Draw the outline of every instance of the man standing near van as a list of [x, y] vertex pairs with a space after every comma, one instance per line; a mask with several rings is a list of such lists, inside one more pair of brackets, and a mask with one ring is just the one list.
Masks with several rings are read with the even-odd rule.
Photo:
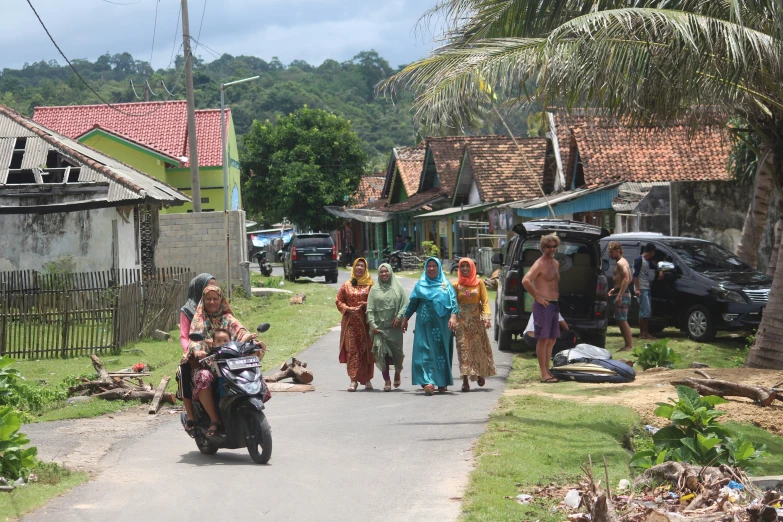
[[611, 297], [616, 296], [615, 301], [614, 315], [624, 339], [624, 347], [618, 351], [628, 351], [633, 349], [632, 333], [628, 321], [628, 313], [631, 302], [631, 298], [630, 285], [632, 280], [630, 267], [627, 261], [623, 256], [623, 249], [621, 244], [617, 241], [613, 241], [608, 244], [609, 257], [616, 261], [613, 273], [613, 279], [614, 287], [607, 295]]
[[[649, 333], [649, 319], [651, 316], [651, 307], [650, 284], [657, 271], [657, 263], [654, 259], [656, 251], [656, 246], [652, 243], [647, 243], [644, 248], [643, 253], [634, 260], [633, 274], [633, 278], [636, 295], [639, 301], [639, 324], [640, 334], [638, 338], [652, 340], [656, 338]], [[662, 272], [658, 277], [662, 277]]]
[[535, 301], [532, 308], [535, 336], [537, 340], [536, 351], [543, 383], [550, 383], [560, 382], [549, 371], [550, 362], [554, 345], [560, 334], [558, 297], [559, 299], [559, 262], [554, 258], [561, 240], [554, 234], [542, 236], [539, 246], [543, 254], [532, 266], [525, 275], [522, 281], [523, 286]]

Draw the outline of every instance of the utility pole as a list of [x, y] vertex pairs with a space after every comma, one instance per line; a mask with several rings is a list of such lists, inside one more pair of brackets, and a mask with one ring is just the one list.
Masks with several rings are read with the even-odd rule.
[[200, 213], [202, 208], [201, 203], [199, 170], [197, 148], [197, 141], [194, 98], [193, 87], [192, 64], [192, 57], [188, 13], [188, 4], [187, 0], [181, 0], [183, 40], [183, 48], [185, 61], [184, 66], [186, 89], [188, 134], [189, 146], [189, 157], [191, 176], [191, 191], [193, 210], [194, 213]]

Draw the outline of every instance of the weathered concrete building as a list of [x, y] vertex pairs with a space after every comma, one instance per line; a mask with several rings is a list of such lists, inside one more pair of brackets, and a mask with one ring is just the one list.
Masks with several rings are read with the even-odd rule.
[[119, 161], [49, 129], [0, 104], [0, 252], [0, 271], [23, 270], [45, 270], [53, 264], [65, 264], [69, 270], [78, 272], [125, 268], [142, 268], [149, 272], [155, 268], [154, 252], [158, 234], [158, 214], [162, 208], [181, 205], [190, 201], [186, 195], [170, 186]]

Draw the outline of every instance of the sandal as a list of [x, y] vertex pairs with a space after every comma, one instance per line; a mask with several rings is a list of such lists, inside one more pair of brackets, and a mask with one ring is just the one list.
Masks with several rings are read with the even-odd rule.
[[447, 388], [448, 387], [438, 387], [438, 392], [441, 393], [446, 393], [448, 391]]
[[374, 389], [372, 384], [369, 380], [365, 385], [365, 390], [370, 390], [370, 391]]
[[354, 392], [356, 391], [358, 387], [358, 383], [355, 381], [351, 381], [351, 384], [348, 389], [349, 392]]
[[184, 430], [189, 433], [192, 432], [195, 427], [195, 423], [193, 419], [188, 419], [186, 422]]
[[401, 377], [399, 376], [397, 376], [394, 381], [394, 386], [395, 388], [399, 388], [401, 385]]
[[479, 387], [483, 387], [484, 386], [486, 381], [485, 380], [483, 377], [478, 377], [477, 382], [477, 383]]
[[386, 382], [383, 389], [384, 392], [388, 392], [391, 391], [392, 387], [391, 385], [391, 381], [386, 381]]
[[541, 380], [542, 383], [556, 383], [561, 382], [555, 377], [549, 377], [549, 378]]
[[463, 384], [461, 388], [461, 391], [464, 392], [469, 392], [470, 390], [470, 386], [467, 384]]
[[215, 422], [211, 422], [208, 429], [205, 435], [208, 437], [212, 437], [216, 436], [222, 427], [222, 423]]
[[423, 387], [425, 395], [432, 396], [434, 393], [434, 387], [432, 384], [428, 384]]

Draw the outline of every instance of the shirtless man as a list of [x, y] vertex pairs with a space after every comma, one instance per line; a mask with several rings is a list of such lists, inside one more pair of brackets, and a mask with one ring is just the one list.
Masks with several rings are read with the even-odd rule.
[[542, 236], [539, 246], [543, 254], [533, 265], [524, 277], [522, 283], [525, 289], [535, 300], [532, 310], [534, 321], [535, 338], [537, 338], [536, 351], [543, 383], [550, 383], [559, 382], [549, 371], [553, 347], [560, 334], [558, 297], [559, 299], [559, 263], [554, 257], [560, 242], [559, 238], [553, 234]]
[[608, 252], [610, 258], [616, 260], [616, 264], [613, 271], [613, 278], [614, 288], [608, 292], [608, 297], [616, 296], [615, 301], [614, 315], [624, 339], [624, 347], [618, 351], [628, 351], [633, 349], [632, 333], [628, 321], [628, 313], [631, 302], [631, 296], [630, 285], [632, 278], [632, 273], [629, 265], [627, 261], [623, 256], [623, 250], [622, 246], [619, 242], [613, 241], [608, 244]]

